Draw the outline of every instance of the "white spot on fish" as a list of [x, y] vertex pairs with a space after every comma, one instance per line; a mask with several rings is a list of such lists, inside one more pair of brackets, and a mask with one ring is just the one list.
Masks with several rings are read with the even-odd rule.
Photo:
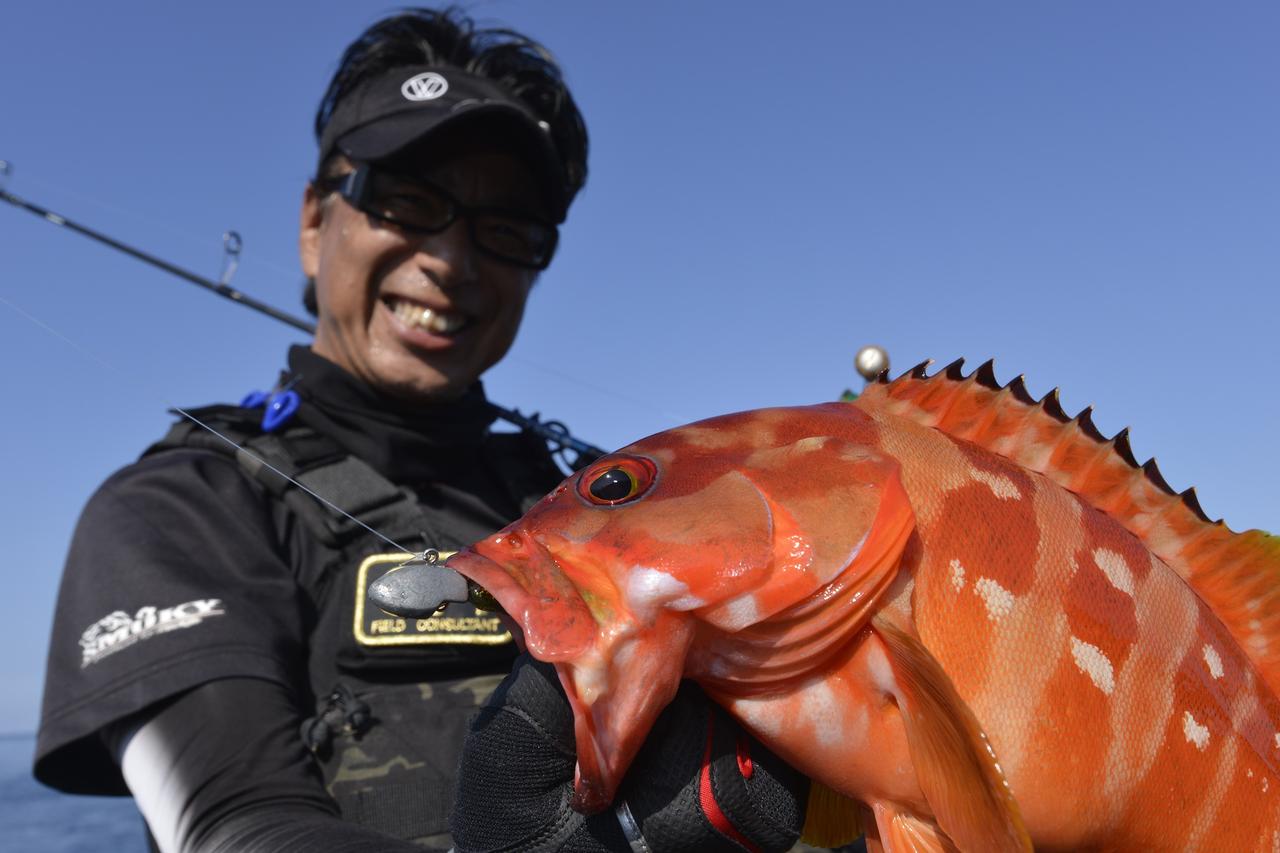
[[1087, 675], [1095, 686], [1099, 688], [1105, 695], [1111, 695], [1114, 689], [1114, 672], [1112, 664], [1103, 652], [1095, 646], [1072, 636], [1071, 641], [1071, 650], [1073, 658], [1080, 671]]
[[814, 736], [819, 745], [830, 748], [838, 746], [843, 740], [845, 727], [844, 723], [843, 702], [838, 699], [828, 683], [820, 682], [803, 691], [804, 715], [813, 726]]
[[1195, 720], [1190, 711], [1185, 711], [1183, 719], [1183, 729], [1187, 742], [1194, 744], [1199, 751], [1204, 751], [1208, 744], [1209, 738], [1209, 732], [1208, 728], [1200, 724]]
[[736, 631], [756, 623], [760, 620], [758, 603], [753, 593], [747, 593], [729, 600], [716, 608], [716, 624], [728, 631]]
[[1203, 656], [1210, 673], [1214, 679], [1222, 679], [1224, 671], [1220, 657], [1216, 650], [1210, 644], [1206, 644], [1203, 648]]
[[1254, 774], [1251, 768], [1246, 770], [1246, 774], [1247, 778], [1253, 778]]
[[870, 745], [868, 741], [869, 717], [868, 707], [864, 704], [859, 704], [854, 709], [851, 720], [846, 722], [846, 727], [843, 737], [844, 742], [855, 745], [860, 745], [865, 749], [869, 749]]
[[1130, 596], [1134, 595], [1134, 582], [1131, 570], [1122, 555], [1107, 549], [1099, 548], [1094, 551], [1093, 559], [1114, 587]]
[[1007, 500], [1022, 499], [1022, 494], [1016, 485], [1008, 478], [1002, 475], [980, 470], [975, 468], [970, 471], [971, 476], [976, 480], [988, 486], [996, 497], [1001, 500]]
[[732, 661], [728, 660], [723, 657], [717, 655], [710, 657], [708, 665], [708, 670], [713, 677], [723, 678], [729, 676], [734, 673], [734, 665]]
[[961, 591], [965, 585], [965, 572], [964, 568], [958, 559], [952, 559], [950, 562], [950, 581], [952, 585], [957, 591]]
[[739, 718], [749, 722], [757, 734], [776, 739], [780, 737], [787, 720], [785, 715], [777, 713], [777, 706], [772, 698], [759, 698], [745, 697], [733, 700], [732, 710]]
[[1277, 749], [1280, 749], [1280, 733], [1276, 733], [1274, 736], [1274, 741]]
[[1010, 591], [1004, 588], [997, 582], [991, 579], [983, 577], [978, 579], [974, 585], [975, 591], [983, 598], [989, 619], [993, 622], [1006, 615], [1011, 611], [1014, 601], [1014, 596]]
[[1269, 781], [1265, 776], [1262, 780], [1262, 790], [1265, 794], [1269, 788]]
[[574, 689], [582, 703], [588, 707], [592, 706], [602, 694], [606, 685], [602, 668], [589, 666], [571, 665], [569, 672]]
[[687, 585], [666, 572], [643, 566], [634, 566], [630, 573], [627, 586], [627, 600], [632, 610], [638, 613], [646, 612], [662, 605], [674, 610], [689, 610], [704, 606], [705, 602], [696, 597], [689, 595]]
[[797, 452], [814, 451], [821, 450], [828, 441], [828, 436], [811, 436], [797, 441], [792, 445], [792, 449]]
[[875, 686], [888, 695], [896, 695], [898, 691], [898, 686], [888, 659], [880, 645], [876, 644], [871, 648], [867, 657], [867, 667]]

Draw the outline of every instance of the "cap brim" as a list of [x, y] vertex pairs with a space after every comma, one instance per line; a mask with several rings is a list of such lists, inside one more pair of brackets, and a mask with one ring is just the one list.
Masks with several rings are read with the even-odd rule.
[[563, 169], [549, 134], [526, 113], [511, 104], [484, 103], [444, 116], [427, 119], [420, 110], [409, 110], [388, 116], [352, 130], [336, 140], [336, 147], [350, 158], [374, 163], [393, 158], [420, 143], [444, 132], [455, 133], [465, 128], [482, 128], [485, 135], [491, 135], [495, 144], [523, 155], [536, 170], [557, 222], [563, 221], [567, 204]]

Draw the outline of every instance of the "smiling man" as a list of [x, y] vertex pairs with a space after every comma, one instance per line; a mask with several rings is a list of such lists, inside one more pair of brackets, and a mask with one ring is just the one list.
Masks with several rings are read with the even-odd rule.
[[[526, 510], [563, 477], [538, 437], [489, 431], [495, 415], [478, 380], [513, 344], [535, 279], [554, 257], [559, 226], [586, 177], [587, 130], [557, 67], [543, 47], [511, 31], [478, 29], [458, 11], [409, 10], [376, 23], [347, 49], [317, 113], [318, 167], [301, 205], [299, 249], [317, 329], [312, 345], [293, 347], [273, 393], [194, 411], [197, 417], [251, 452], [243, 452], [186, 421], [100, 487], [83, 512], [68, 558], [52, 637], [35, 772], [47, 784], [72, 793], [133, 794], [160, 851], [377, 851], [450, 847], [449, 816], [469, 722], [517, 658], [513, 640], [497, 617], [465, 603], [417, 620], [391, 617], [369, 602], [369, 587], [406, 558], [395, 546], [452, 550], [487, 536]], [[466, 794], [458, 824], [480, 848], [626, 850], [668, 799], [643, 792], [695, 790], [709, 706], [699, 695], [681, 702], [695, 735], [670, 738], [675, 754], [655, 748], [648, 778], [634, 790], [651, 807], [584, 819], [566, 808], [574, 757], [558, 749], [564, 697], [536, 668], [522, 662], [477, 729], [464, 771]], [[793, 797], [768, 845], [789, 847], [797, 812]], [[705, 811], [682, 810], [695, 829], [683, 834], [699, 850]], [[674, 784], [667, 779], [670, 754], [693, 760]], [[753, 785], [767, 794], [788, 791], [764, 786], [774, 776], [762, 768]], [[359, 518], [359, 524], [312, 499], [315, 493]]]
[[[411, 66], [372, 76], [339, 102], [321, 134], [322, 179], [308, 189], [302, 212], [301, 253], [304, 270], [314, 280], [320, 322], [312, 349], [370, 385], [405, 399], [448, 399], [467, 391], [481, 373], [499, 360], [513, 343], [534, 278], [550, 262], [567, 205], [585, 175], [585, 162], [561, 163], [549, 123], [492, 81], [455, 71]], [[574, 109], [572, 147], [585, 155], [586, 134]]]

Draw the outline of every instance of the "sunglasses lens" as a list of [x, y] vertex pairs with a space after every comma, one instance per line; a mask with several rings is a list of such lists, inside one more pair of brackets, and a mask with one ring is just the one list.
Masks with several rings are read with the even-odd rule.
[[457, 216], [456, 206], [449, 197], [430, 185], [398, 179], [392, 176], [379, 175], [374, 179], [366, 206], [367, 210], [382, 218], [419, 230], [434, 231], [447, 227]]
[[463, 214], [468, 218], [472, 237], [477, 247], [496, 258], [524, 267], [542, 269], [549, 263], [558, 239], [557, 229], [552, 225], [512, 213], [464, 208], [445, 191], [427, 182], [380, 171], [364, 164], [354, 178], [365, 176], [363, 180], [349, 180], [342, 193], [355, 207], [376, 218], [413, 231], [436, 233], [447, 228]]
[[554, 229], [536, 221], [498, 214], [487, 213], [475, 215], [473, 232], [478, 245], [494, 255], [521, 265], [539, 268], [545, 265], [554, 244]]

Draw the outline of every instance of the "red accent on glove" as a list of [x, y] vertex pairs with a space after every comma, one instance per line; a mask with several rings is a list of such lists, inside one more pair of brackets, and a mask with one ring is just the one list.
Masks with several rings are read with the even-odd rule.
[[736, 749], [738, 768], [744, 779], [751, 779], [754, 772], [754, 767], [749, 750], [749, 742], [745, 734], [739, 733], [737, 740]]
[[[759, 848], [742, 835], [720, 808], [713, 792], [711, 781], [711, 759], [714, 728], [714, 715], [708, 715], [707, 736], [702, 765], [700, 772], [699, 803], [704, 814], [713, 827], [722, 834], [752, 853], [760, 853]], [[742, 769], [741, 750], [739, 750], [739, 768]], [[751, 766], [748, 759], [748, 769]]]

